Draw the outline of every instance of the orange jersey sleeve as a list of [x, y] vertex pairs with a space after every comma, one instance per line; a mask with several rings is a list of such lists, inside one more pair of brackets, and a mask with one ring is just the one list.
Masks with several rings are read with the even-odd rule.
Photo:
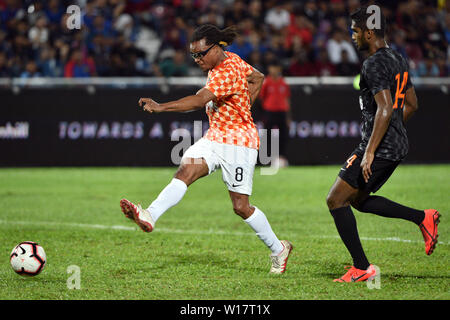
[[218, 66], [209, 71], [207, 82], [205, 87], [215, 95], [216, 99], [208, 104], [206, 110], [209, 120], [210, 127], [206, 135], [206, 138], [217, 142], [238, 145], [258, 149], [259, 147], [259, 137], [251, 115], [250, 95], [248, 88], [247, 76], [253, 72], [253, 68], [234, 53], [226, 52], [228, 57]]

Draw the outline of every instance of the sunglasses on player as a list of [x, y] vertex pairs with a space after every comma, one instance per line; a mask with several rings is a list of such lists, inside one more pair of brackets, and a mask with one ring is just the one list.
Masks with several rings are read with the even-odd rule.
[[217, 44], [213, 44], [212, 46], [207, 49], [203, 51], [192, 53], [192, 52], [190, 53], [191, 57], [195, 60], [196, 59], [200, 59], [207, 55], [207, 53]]

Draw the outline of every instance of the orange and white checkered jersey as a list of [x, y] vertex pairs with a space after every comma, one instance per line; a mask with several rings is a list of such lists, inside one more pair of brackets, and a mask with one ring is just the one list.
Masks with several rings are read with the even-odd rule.
[[243, 60], [236, 54], [227, 51], [225, 53], [228, 57], [218, 66], [209, 71], [207, 81], [205, 88], [212, 92], [217, 97], [206, 105], [206, 110], [209, 120], [209, 128], [205, 136], [206, 139], [220, 143], [230, 144], [239, 146], [243, 146], [254, 149], [259, 149], [260, 142], [258, 132], [251, 115], [251, 111], [250, 94], [246, 77], [253, 72], [253, 68]]

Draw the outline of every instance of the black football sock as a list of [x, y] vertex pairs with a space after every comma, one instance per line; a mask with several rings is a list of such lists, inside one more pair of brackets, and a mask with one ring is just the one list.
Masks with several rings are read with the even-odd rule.
[[358, 210], [363, 212], [372, 213], [385, 217], [394, 218], [398, 218], [407, 220], [413, 222], [418, 225], [420, 225], [424, 219], [425, 215], [424, 211], [422, 211], [403, 206], [390, 200], [380, 196], [370, 196], [359, 206]]
[[336, 227], [341, 238], [351, 255], [355, 267], [362, 270], [366, 270], [370, 265], [366, 257], [359, 238], [356, 221], [350, 206], [329, 210], [334, 219]]

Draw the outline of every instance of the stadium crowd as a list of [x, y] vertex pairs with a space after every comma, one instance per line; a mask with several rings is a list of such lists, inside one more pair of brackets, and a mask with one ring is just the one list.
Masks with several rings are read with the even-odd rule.
[[[349, 27], [349, 14], [362, 4], [371, 4], [375, 1], [343, 0], [303, 0], [291, 1], [269, 0], [123, 0], [0, 0], [0, 77], [60, 77], [163, 76], [168, 77], [202, 75], [188, 54], [189, 38], [195, 28], [200, 24], [211, 23], [223, 28], [232, 25], [237, 26], [240, 34], [227, 50], [235, 52], [255, 67], [266, 73], [268, 65], [275, 61], [282, 63], [284, 76], [347, 76], [356, 75], [364, 58], [356, 50], [351, 41], [351, 31]], [[382, 8], [387, 18], [387, 39], [389, 44], [407, 58], [410, 64], [410, 71], [413, 76], [449, 76], [450, 52], [448, 45], [450, 38], [450, 11], [446, 0], [433, 0], [383, 1], [376, 1]], [[81, 8], [81, 24], [79, 29], [68, 29], [68, 21], [73, 13], [67, 13], [67, 8], [74, 3]]]

